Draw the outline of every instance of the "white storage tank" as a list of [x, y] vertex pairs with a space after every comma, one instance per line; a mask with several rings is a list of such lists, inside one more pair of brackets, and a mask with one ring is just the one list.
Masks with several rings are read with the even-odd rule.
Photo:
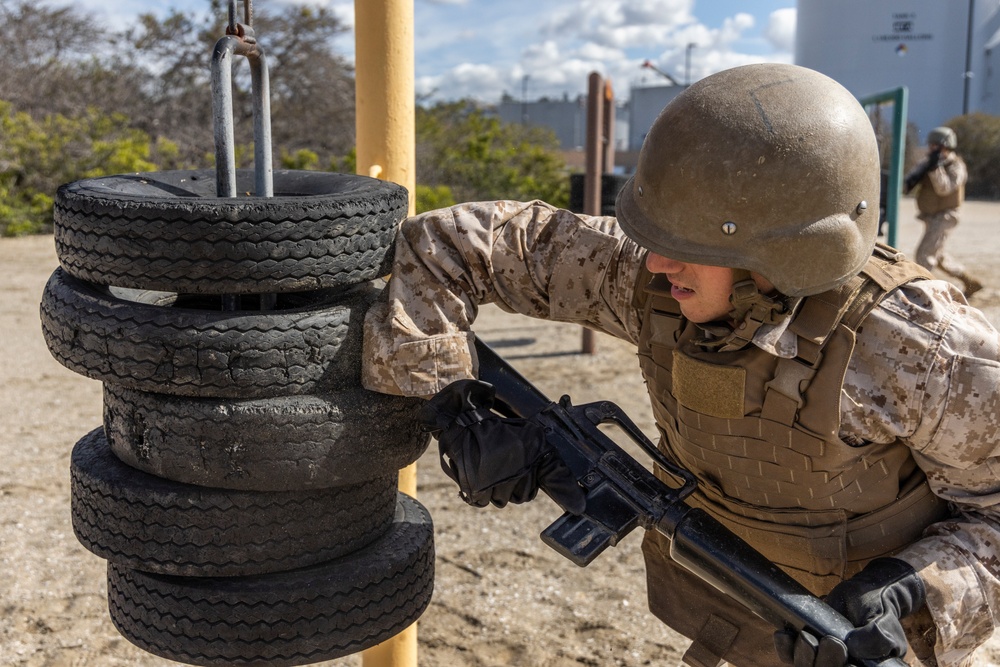
[[1000, 0], [798, 0], [795, 62], [832, 76], [859, 97], [906, 86], [909, 91], [908, 119], [917, 126], [922, 141], [928, 131], [956, 116], [975, 111], [1000, 114], [1000, 71], [993, 71], [1000, 63], [1000, 53], [993, 54], [1000, 41]]

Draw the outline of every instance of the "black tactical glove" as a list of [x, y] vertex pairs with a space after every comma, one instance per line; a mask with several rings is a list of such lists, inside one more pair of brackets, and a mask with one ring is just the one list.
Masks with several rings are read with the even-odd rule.
[[926, 174], [938, 167], [940, 156], [940, 150], [935, 150], [928, 154], [927, 158], [911, 171], [904, 179], [904, 194], [909, 194], [923, 178]]
[[934, 169], [938, 166], [940, 158], [940, 149], [938, 149], [930, 152], [927, 158], [927, 171], [930, 171]]
[[857, 575], [837, 585], [826, 598], [828, 604], [847, 618], [856, 627], [846, 636], [846, 644], [832, 637], [817, 638], [806, 631], [796, 633], [789, 631], [775, 633], [775, 646], [780, 660], [796, 667], [842, 667], [848, 663], [848, 654], [857, 659], [881, 660], [906, 655], [907, 641], [900, 620], [924, 606], [925, 602], [925, 589], [922, 581], [910, 565], [899, 559], [886, 557], [873, 560]]
[[583, 513], [586, 503], [585, 493], [556, 452], [546, 441], [543, 429], [528, 420], [502, 418], [491, 411], [494, 401], [493, 385], [476, 380], [460, 380], [449, 385], [433, 397], [422, 407], [419, 417], [426, 429], [438, 439], [441, 464], [445, 473], [459, 485], [461, 498], [471, 505], [482, 508], [491, 503], [502, 508], [509, 502], [522, 503], [534, 499], [540, 488], [564, 509], [575, 514]]

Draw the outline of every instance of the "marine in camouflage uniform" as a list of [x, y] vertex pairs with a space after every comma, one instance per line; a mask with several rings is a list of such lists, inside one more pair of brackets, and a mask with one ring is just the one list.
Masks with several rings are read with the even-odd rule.
[[949, 127], [937, 127], [928, 134], [928, 154], [906, 178], [906, 192], [915, 191], [919, 219], [925, 223], [925, 230], [915, 253], [915, 261], [930, 270], [936, 268], [963, 282], [965, 296], [971, 296], [982, 288], [981, 282], [969, 275], [964, 266], [945, 251], [945, 245], [948, 237], [960, 221], [959, 210], [965, 198], [965, 188], [968, 178], [967, 168], [961, 157], [956, 153], [957, 139], [955, 132]]
[[[877, 207], [866, 210], [861, 201], [877, 202], [877, 153], [871, 136], [872, 168], [860, 170], [860, 187], [841, 179], [843, 190], [866, 189], [869, 171], [876, 184], [863, 201], [832, 195], [834, 207], [850, 209], [757, 247], [737, 209], [712, 211], [710, 192], [694, 191], [691, 206], [709, 210], [709, 226], [642, 217], [656, 210], [658, 194], [676, 201], [686, 196], [685, 170], [649, 149], [664, 131], [680, 155], [706, 155], [694, 145], [678, 145], [678, 135], [698, 143], [714, 131], [736, 164], [747, 157], [731, 148], [747, 126], [719, 117], [720, 128], [699, 116], [699, 132], [677, 135], [677, 117], [653, 124], [636, 175], [619, 200], [619, 218], [581, 216], [540, 202], [497, 202], [466, 204], [409, 218], [400, 229], [392, 278], [382, 301], [367, 314], [363, 374], [365, 387], [388, 393], [432, 397], [458, 379], [477, 377], [472, 328], [480, 303], [492, 303], [509, 312], [579, 324], [636, 343], [661, 436], [660, 449], [699, 476], [700, 490], [692, 499], [820, 596], [861, 570], [869, 559], [889, 555], [913, 568], [926, 591], [926, 605], [904, 621], [912, 661], [944, 665], [969, 664], [973, 650], [991, 636], [1000, 587], [997, 459], [1000, 429], [1000, 336], [950, 283], [936, 280], [889, 248], [874, 247]], [[689, 661], [713, 664], [722, 658], [738, 665], [776, 664], [770, 628], [671, 565], [663, 538], [650, 532], [644, 542], [651, 610], [694, 640]], [[736, 237], [732, 258], [719, 250], [710, 264], [734, 267], [734, 311], [729, 321], [697, 324], [687, 321], [650, 257], [677, 255], [680, 262], [703, 256], [702, 233], [709, 248], [724, 247], [726, 240], [711, 234]], [[761, 64], [704, 79], [666, 108], [681, 114], [722, 77], [726, 94], [746, 94], [771, 135], [785, 103], [802, 108], [802, 97], [781, 89], [782, 82], [802, 80], [803, 68]], [[789, 192], [788, 186], [745, 199], [765, 217]], [[748, 271], [774, 278], [776, 294], [746, 293]], [[719, 624], [738, 633], [731, 646], [712, 646]], [[801, 247], [798, 268], [785, 275], [783, 255], [794, 251]], [[826, 94], [815, 100], [824, 118], [835, 107]], [[768, 155], [752, 153], [763, 184]], [[697, 595], [703, 615], [692, 614], [690, 595]], [[807, 94], [816, 83], [811, 73], [804, 78]], [[824, 206], [814, 196], [800, 206]]]

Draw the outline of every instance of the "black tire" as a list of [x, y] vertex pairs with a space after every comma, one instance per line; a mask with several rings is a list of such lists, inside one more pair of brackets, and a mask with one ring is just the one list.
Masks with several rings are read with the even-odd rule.
[[100, 427], [81, 439], [73, 449], [71, 460], [72, 523], [78, 540], [91, 552], [114, 563], [148, 572], [192, 576], [238, 576], [284, 571], [337, 558], [370, 544], [390, 528], [394, 513], [397, 479], [395, 475], [374, 479], [361, 484], [317, 491], [259, 492], [224, 490], [179, 483], [137, 471], [117, 459], [110, 449]]
[[42, 329], [51, 354], [66, 367], [85, 376], [146, 391], [181, 395], [246, 398], [315, 393], [359, 385], [363, 316], [380, 291], [376, 282], [359, 285], [315, 305], [266, 311], [218, 311], [189, 308], [171, 308], [125, 300], [107, 288], [80, 281], [57, 268], [46, 285], [41, 302]]
[[334, 561], [299, 570], [256, 577], [198, 579], [148, 574], [108, 564], [109, 615], [122, 635], [146, 651], [173, 660], [196, 665], [298, 665], [347, 656], [383, 642], [416, 621], [431, 600], [434, 575], [433, 531], [429, 515], [419, 503], [401, 493], [394, 523], [384, 536], [364, 549]]
[[[214, 169], [130, 174], [77, 181], [58, 188], [54, 212], [54, 235], [60, 263], [73, 276], [100, 284], [200, 294], [275, 293], [352, 285], [388, 274], [395, 229], [407, 212], [407, 191], [399, 185], [362, 176], [310, 171], [274, 171], [274, 197], [217, 198]], [[238, 192], [253, 191], [253, 170], [238, 171]]]
[[142, 392], [108, 383], [104, 384], [104, 428], [113, 453], [126, 464], [152, 474], [182, 482], [224, 488], [263, 491], [321, 488], [357, 483], [391, 474], [417, 460], [427, 447], [429, 436], [421, 431], [412, 413], [421, 400], [380, 394], [355, 387], [325, 395], [280, 397], [253, 400], [197, 399]]

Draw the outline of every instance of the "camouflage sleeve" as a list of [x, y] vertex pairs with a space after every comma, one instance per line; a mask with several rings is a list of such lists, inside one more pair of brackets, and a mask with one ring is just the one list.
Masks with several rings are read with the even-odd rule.
[[928, 172], [928, 178], [935, 193], [939, 196], [945, 196], [950, 194], [966, 183], [968, 177], [966, 165], [961, 159], [955, 157], [942, 162], [939, 167]]
[[630, 341], [638, 340], [638, 314], [630, 302], [643, 257], [642, 251], [622, 234], [614, 218], [582, 216], [538, 202], [502, 201], [466, 204], [413, 216], [401, 225], [396, 243], [392, 276], [382, 298], [366, 315], [362, 372], [362, 385], [379, 392], [417, 396], [430, 396], [454, 380], [475, 376], [478, 371], [471, 330], [480, 304], [494, 303], [506, 311], [546, 319], [578, 323]]
[[953, 519], [930, 526], [923, 538], [897, 554], [917, 569], [926, 585], [928, 606], [937, 628], [936, 652], [939, 665], [957, 665], [992, 635], [1000, 609], [1000, 335], [978, 310], [970, 307], [954, 288], [942, 281], [923, 281], [906, 286], [892, 295], [864, 322], [841, 398], [845, 430], [852, 429], [864, 439], [884, 442], [899, 437], [912, 448], [915, 460], [926, 473], [933, 492], [950, 502], [957, 513]]

